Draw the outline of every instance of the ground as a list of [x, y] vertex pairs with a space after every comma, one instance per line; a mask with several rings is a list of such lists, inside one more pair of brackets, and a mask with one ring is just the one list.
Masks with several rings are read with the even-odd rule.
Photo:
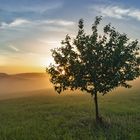
[[30, 91], [28, 94], [30, 96], [8, 99], [4, 99], [0, 101], [0, 140], [140, 140], [140, 133], [140, 97], [139, 90], [131, 90], [126, 90], [126, 92], [121, 91], [117, 91], [114, 93], [110, 93], [104, 96], [99, 96], [99, 107], [103, 120], [103, 124], [96, 124], [95, 119], [94, 105], [93, 100], [90, 95], [85, 93], [81, 94], [76, 91], [72, 94], [68, 94], [58, 95], [54, 91], [48, 90], [44, 90], [34, 91], [37, 93], [33, 95]]

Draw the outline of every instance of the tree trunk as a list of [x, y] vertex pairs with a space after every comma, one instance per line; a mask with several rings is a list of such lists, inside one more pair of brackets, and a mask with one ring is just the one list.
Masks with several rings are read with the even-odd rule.
[[96, 119], [97, 122], [100, 121], [99, 112], [98, 108], [98, 104], [97, 91], [96, 93], [95, 91], [94, 96], [95, 107]]

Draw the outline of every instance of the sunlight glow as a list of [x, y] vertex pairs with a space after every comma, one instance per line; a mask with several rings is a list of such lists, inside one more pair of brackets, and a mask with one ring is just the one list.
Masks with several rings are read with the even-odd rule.
[[48, 67], [51, 63], [54, 63], [53, 58], [49, 57], [41, 57], [40, 60], [40, 65], [44, 67]]

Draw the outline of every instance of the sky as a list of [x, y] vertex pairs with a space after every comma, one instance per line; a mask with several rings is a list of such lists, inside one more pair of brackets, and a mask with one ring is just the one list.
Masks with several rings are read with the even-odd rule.
[[51, 52], [50, 50], [61, 46], [61, 42], [65, 37], [68, 34], [73, 37], [77, 34], [77, 24], [79, 19], [83, 17], [85, 24], [85, 29], [87, 33], [90, 33], [90, 29], [93, 22], [94, 22], [95, 16], [103, 16], [103, 19], [101, 23], [101, 27], [105, 26], [106, 24], [111, 23], [119, 32], [128, 34], [131, 39], [136, 39], [140, 40], [140, 1], [138, 0], [100, 0], [0, 0], [0, 72], [14, 73], [25, 72], [45, 72], [45, 67], [49, 65], [52, 61]]

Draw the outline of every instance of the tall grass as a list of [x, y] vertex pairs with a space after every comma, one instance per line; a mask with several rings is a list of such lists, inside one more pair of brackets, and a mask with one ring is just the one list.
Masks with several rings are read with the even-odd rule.
[[42, 95], [27, 97], [16, 99], [12, 99], [0, 101], [0, 140], [140, 140], [140, 101], [139, 103], [140, 96], [138, 92], [133, 92], [135, 93], [106, 95], [105, 97], [99, 97], [99, 106], [100, 112], [103, 118], [103, 124], [97, 124], [94, 119], [95, 114], [94, 109], [94, 104], [91, 97], [87, 94], [79, 95], [70, 94], [66, 96], [57, 95], [55, 96], [46, 95]]

